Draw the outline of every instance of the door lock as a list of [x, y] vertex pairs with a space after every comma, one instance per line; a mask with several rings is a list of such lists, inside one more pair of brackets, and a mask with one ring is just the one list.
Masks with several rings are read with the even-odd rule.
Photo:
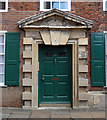
[[42, 81], [44, 81], [44, 78], [41, 78]]

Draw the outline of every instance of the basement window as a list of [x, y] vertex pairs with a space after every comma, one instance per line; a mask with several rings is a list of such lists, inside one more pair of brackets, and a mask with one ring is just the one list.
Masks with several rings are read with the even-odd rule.
[[7, 12], [8, 10], [8, 0], [0, 0], [0, 12]]
[[107, 0], [103, 0], [103, 11], [107, 11]]
[[40, 10], [43, 11], [47, 11], [55, 8], [58, 9], [65, 11], [70, 11], [71, 9], [71, 0], [40, 0]]

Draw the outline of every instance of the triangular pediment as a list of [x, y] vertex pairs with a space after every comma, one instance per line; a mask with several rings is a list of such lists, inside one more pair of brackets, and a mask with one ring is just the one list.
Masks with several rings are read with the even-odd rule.
[[79, 16], [72, 14], [71, 13], [62, 11], [57, 9], [54, 9], [49, 11], [43, 12], [41, 13], [27, 18], [23, 19], [22, 20], [18, 22], [18, 24], [20, 28], [29, 27], [34, 27], [34, 26], [38, 27], [39, 25], [39, 27], [43, 26], [41, 27], [45, 26], [43, 27], [52, 26], [57, 26], [55, 27], [60, 26], [61, 28], [61, 26], [65, 27], [67, 26], [68, 28], [74, 26], [86, 26], [87, 28], [91, 28], [93, 24], [93, 21], [89, 20]]

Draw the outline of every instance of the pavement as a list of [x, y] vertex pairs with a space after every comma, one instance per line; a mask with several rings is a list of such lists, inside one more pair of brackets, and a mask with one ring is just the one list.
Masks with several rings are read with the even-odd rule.
[[33, 119], [44, 120], [42, 119], [51, 120], [58, 120], [56, 119], [60, 120], [58, 119], [65, 120], [107, 120], [107, 111], [101, 110], [84, 110], [80, 109], [82, 110], [65, 109], [39, 109], [31, 110], [19, 108], [8, 108], [4, 107], [6, 108], [0, 108], [1, 111], [2, 109], [2, 114], [0, 114], [0, 118], [3, 120], [20, 120], [18, 119], [26, 120]]

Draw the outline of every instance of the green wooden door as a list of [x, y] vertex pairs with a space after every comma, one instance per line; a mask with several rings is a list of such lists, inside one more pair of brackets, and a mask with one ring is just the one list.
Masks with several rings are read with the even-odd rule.
[[105, 84], [105, 37], [104, 33], [92, 33], [91, 36], [91, 85], [94, 86], [104, 86]]
[[39, 48], [39, 103], [71, 103], [71, 73], [72, 75], [71, 68], [71, 50], [70, 46], [47, 46], [41, 45]]

